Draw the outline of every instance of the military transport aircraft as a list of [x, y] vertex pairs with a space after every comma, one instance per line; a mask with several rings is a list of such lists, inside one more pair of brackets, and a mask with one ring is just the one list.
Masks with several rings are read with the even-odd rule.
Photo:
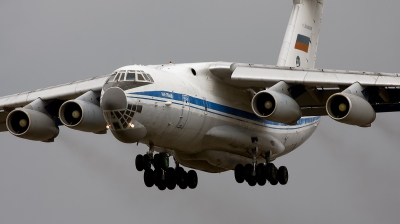
[[[144, 182], [147, 187], [157, 186], [160, 190], [180, 188], [196, 188], [198, 181], [196, 170], [215, 173], [233, 170], [237, 183], [247, 182], [250, 186], [270, 184], [288, 184], [288, 169], [283, 166], [277, 168], [272, 162], [297, 148], [308, 139], [318, 126], [321, 116], [327, 115], [338, 122], [367, 128], [374, 122], [377, 112], [400, 111], [399, 94], [400, 79], [397, 74], [314, 69], [315, 64], [324, 0], [293, 0], [293, 7], [279, 57], [277, 65], [268, 65], [222, 62], [151, 65], [131, 65], [119, 68], [110, 74], [70, 83], [12, 95], [0, 98], [0, 130], [9, 132], [15, 136], [33, 141], [52, 142], [59, 134], [59, 124], [80, 131], [101, 134], [111, 131], [115, 138], [124, 143], [144, 143], [150, 148], [145, 155], [137, 155], [135, 162], [137, 170], [144, 172]], [[169, 157], [174, 158], [175, 164], [169, 164]], [[185, 172], [184, 166], [194, 169]]]

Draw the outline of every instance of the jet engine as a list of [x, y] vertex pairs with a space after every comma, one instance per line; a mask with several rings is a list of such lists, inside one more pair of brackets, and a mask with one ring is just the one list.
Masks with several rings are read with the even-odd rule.
[[106, 130], [106, 125], [107, 125], [100, 107], [90, 102], [85, 101], [78, 98], [74, 100], [70, 100], [62, 104], [59, 111], [59, 117], [62, 123], [66, 126], [73, 129], [86, 132], [91, 132], [98, 133], [102, 132]]
[[275, 91], [270, 89], [264, 91], [258, 92], [253, 98], [251, 103], [253, 111], [256, 115], [263, 119], [287, 124], [292, 124], [301, 118], [302, 114], [299, 106], [295, 100], [286, 94]]
[[41, 112], [25, 108], [21, 108], [10, 112], [6, 119], [6, 126], [10, 133], [18, 137], [31, 140], [48, 142], [53, 141], [53, 139], [57, 137], [59, 133], [59, 129], [56, 125], [52, 118], [45, 114]]
[[338, 93], [331, 96], [328, 100], [326, 105], [326, 109], [329, 116], [333, 119], [342, 123], [364, 127], [370, 126], [371, 123], [376, 119], [376, 113], [368, 101], [358, 96], [347, 93], [343, 93]]

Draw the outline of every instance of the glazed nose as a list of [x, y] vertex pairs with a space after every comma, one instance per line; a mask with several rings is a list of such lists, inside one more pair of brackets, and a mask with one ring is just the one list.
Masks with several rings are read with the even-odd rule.
[[108, 89], [107, 89], [102, 96], [101, 105], [102, 110], [110, 111], [119, 110], [125, 110], [127, 107], [127, 99], [125, 94], [123, 90], [118, 87], [113, 87]]

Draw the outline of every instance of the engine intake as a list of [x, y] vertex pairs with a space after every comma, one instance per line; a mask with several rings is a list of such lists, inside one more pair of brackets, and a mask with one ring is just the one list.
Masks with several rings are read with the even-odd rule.
[[75, 100], [71, 100], [64, 103], [60, 108], [59, 113], [59, 117], [62, 123], [66, 126], [73, 129], [87, 132], [91, 132], [98, 133], [106, 130], [106, 122], [100, 107], [92, 103], [76, 99]]
[[299, 106], [295, 100], [287, 95], [282, 93], [271, 90], [266, 90], [258, 93], [254, 96], [251, 103], [253, 111], [256, 115], [263, 119], [287, 124], [292, 124], [296, 122], [296, 121], [300, 119], [302, 114]]
[[41, 112], [33, 110], [27, 109], [21, 108], [23, 109], [17, 109], [9, 113], [6, 119], [6, 125], [9, 132], [14, 135], [22, 138], [37, 141], [46, 141], [44, 142], [53, 141], [57, 137], [59, 133], [59, 129], [56, 125], [52, 118], [45, 114]]
[[368, 101], [358, 96], [347, 93], [338, 93], [331, 96], [328, 100], [326, 105], [326, 109], [328, 114], [331, 118], [335, 120], [346, 124], [355, 125], [363, 127], [369, 126], [374, 121], [376, 117], [376, 113]]

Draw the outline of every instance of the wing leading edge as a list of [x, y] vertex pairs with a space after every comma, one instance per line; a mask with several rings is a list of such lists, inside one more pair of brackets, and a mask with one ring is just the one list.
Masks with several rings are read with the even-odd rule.
[[18, 107], [26, 106], [34, 101], [39, 98], [44, 101], [52, 102], [48, 104], [46, 109], [51, 113], [58, 114], [57, 108], [64, 102], [68, 100], [74, 99], [89, 91], [91, 91], [99, 93], [102, 89], [103, 85], [110, 75], [105, 75], [83, 80], [77, 81], [55, 86], [39, 89], [33, 91], [25, 92], [7, 96], [0, 97], [0, 132], [7, 131], [6, 122], [6, 118], [10, 111], [11, 111]]
[[395, 73], [387, 73], [365, 72], [336, 70], [316, 69], [310, 69], [287, 67], [221, 62], [209, 63], [209, 71], [228, 84], [242, 88], [252, 88], [258, 90], [270, 87], [281, 81], [287, 83], [290, 87], [289, 92], [299, 105], [301, 107], [303, 116], [309, 116], [328, 115], [325, 108], [328, 98], [334, 94], [342, 91], [355, 83], [358, 83], [365, 88], [363, 92], [365, 97], [375, 110], [377, 112], [387, 112], [400, 111], [400, 75]]
[[7, 110], [18, 107], [24, 106], [32, 102], [38, 98], [40, 98], [43, 100], [66, 100], [73, 99], [91, 90], [95, 92], [101, 91], [103, 85], [110, 75], [103, 75], [88, 79], [87, 79], [50, 87], [35, 90], [2, 97], [0, 97], [0, 109]]

